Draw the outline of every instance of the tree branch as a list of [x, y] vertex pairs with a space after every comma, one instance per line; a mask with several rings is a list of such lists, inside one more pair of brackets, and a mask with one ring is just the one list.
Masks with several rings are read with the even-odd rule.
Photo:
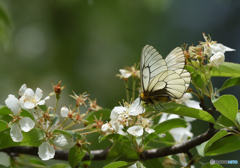
[[[146, 150], [140, 155], [141, 160], [146, 160], [155, 158], [162, 157], [179, 153], [187, 153], [191, 148], [195, 147], [208, 140], [214, 135], [218, 132], [216, 131], [218, 130], [212, 129], [204, 133], [186, 141], [180, 144], [175, 145], [156, 149]], [[14, 154], [26, 154], [31, 155], [38, 156], [38, 148], [36, 147], [20, 146], [16, 146], [18, 147], [13, 147], [7, 148], [0, 150], [5, 152], [11, 155]], [[93, 156], [94, 156], [92, 160], [105, 160], [109, 151], [109, 149], [104, 149], [102, 150], [92, 150], [91, 152]], [[55, 153], [54, 159], [61, 160], [68, 160], [68, 151], [56, 150]], [[90, 160], [90, 156], [87, 152], [83, 159], [84, 160]]]

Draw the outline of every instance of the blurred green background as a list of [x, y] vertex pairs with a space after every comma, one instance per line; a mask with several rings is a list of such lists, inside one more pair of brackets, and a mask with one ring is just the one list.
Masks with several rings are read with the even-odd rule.
[[[239, 51], [240, 47], [240, 0], [200, 0], [196, 1], [188, 0], [69, 0], [16, 0], [0, 0], [0, 39], [1, 43], [0, 52], [0, 104], [3, 104], [9, 93], [17, 95], [19, 87], [24, 83], [34, 90], [38, 87], [42, 89], [46, 97], [52, 90], [51, 82], [56, 84], [62, 79], [62, 85], [67, 85], [62, 94], [59, 106], [74, 104], [73, 99], [68, 96], [74, 90], [77, 94], [87, 91], [92, 99], [97, 98], [99, 106], [112, 109], [125, 97], [125, 89], [122, 81], [115, 77], [119, 69], [139, 62], [142, 47], [146, 44], [153, 45], [164, 57], [174, 48], [184, 43], [197, 45], [199, 41], [204, 41], [202, 33], [210, 34], [213, 39], [229, 47], [236, 49], [236, 52], [225, 53], [226, 61], [240, 63]], [[230, 154], [213, 157], [206, 157], [200, 161], [208, 162], [213, 158], [217, 159], [232, 160], [236, 159], [240, 162], [240, 152], [235, 152]], [[193, 124], [193, 134], [197, 135], [207, 130], [209, 124], [196, 120]], [[235, 87], [227, 90], [221, 94], [233, 94], [239, 99], [239, 88]], [[220, 88], [226, 78], [214, 78], [213, 82], [216, 87]], [[97, 144], [91, 148], [105, 148], [106, 144], [100, 145]], [[226, 167], [239, 167], [239, 165], [222, 165]], [[47, 102], [54, 107], [54, 99]], [[97, 164], [101, 167], [102, 162]]]

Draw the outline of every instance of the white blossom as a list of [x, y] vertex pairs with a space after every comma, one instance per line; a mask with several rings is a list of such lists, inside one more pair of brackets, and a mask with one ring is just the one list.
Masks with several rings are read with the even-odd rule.
[[21, 110], [20, 103], [19, 105], [19, 100], [13, 95], [9, 94], [7, 99], [5, 101], [6, 106], [12, 111], [15, 116], [19, 114]]
[[66, 107], [62, 107], [60, 112], [62, 117], [68, 117], [69, 109]]
[[211, 58], [210, 56], [210, 58], [209, 62], [210, 60], [210, 66], [219, 67], [225, 60], [225, 58], [224, 53], [220, 52], [215, 53]]
[[38, 153], [39, 157], [43, 160], [48, 160], [54, 158], [55, 152], [53, 145], [50, 145], [48, 141], [47, 141], [45, 142], [44, 142], [40, 145], [38, 149]]
[[18, 94], [21, 96], [23, 96], [24, 93], [27, 88], [27, 86], [28, 85], [24, 84], [20, 87]]
[[136, 137], [141, 136], [143, 135], [143, 127], [141, 126], [133, 126], [127, 129], [127, 131], [128, 133], [133, 135], [134, 136], [138, 136]]
[[102, 125], [101, 129], [104, 133], [109, 134], [113, 133], [114, 131], [114, 130], [111, 126], [111, 124], [107, 123], [106, 123]]
[[11, 126], [10, 133], [10, 135], [13, 141], [16, 142], [21, 142], [23, 138], [23, 136], [20, 128], [18, 124], [17, 123], [13, 123]]
[[123, 78], [127, 79], [128, 78], [131, 76], [131, 72], [124, 69], [121, 69], [119, 70]]
[[151, 133], [155, 132], [155, 130], [150, 128], [148, 128], [152, 125], [153, 121], [152, 120], [148, 118], [144, 118], [140, 116], [139, 116], [138, 120], [136, 124], [136, 125], [133, 126], [127, 129], [127, 131], [128, 133], [138, 137], [138, 136], [142, 136], [144, 131], [144, 130], [150, 134]]
[[53, 141], [53, 144], [57, 146], [62, 148], [66, 148], [69, 149], [75, 145], [73, 138], [68, 135], [62, 134], [60, 134], [56, 136]]
[[37, 88], [35, 94], [34, 92], [31, 88], [27, 88], [24, 93], [22, 97], [21, 97], [19, 101], [20, 101], [20, 106], [21, 104], [22, 108], [27, 109], [32, 109], [38, 105], [43, 105], [45, 104], [45, 100], [47, 100], [51, 97], [47, 96], [44, 100], [41, 100], [41, 99], [43, 95], [43, 93], [41, 89], [39, 88]]
[[209, 44], [209, 45], [211, 49], [213, 54], [220, 52], [224, 54], [226, 51], [235, 51], [235, 49], [233, 49], [223, 45], [224, 44], [218, 43], [212, 43], [214, 44]]
[[9, 95], [7, 99], [5, 101], [6, 106], [13, 112], [13, 117], [18, 118], [20, 118], [13, 122], [11, 126], [10, 135], [13, 141], [16, 142], [21, 142], [23, 138], [21, 131], [22, 129], [24, 132], [28, 132], [35, 127], [35, 123], [31, 118], [27, 117], [19, 117], [20, 111], [21, 113], [21, 108], [19, 102], [19, 100], [13, 95]]

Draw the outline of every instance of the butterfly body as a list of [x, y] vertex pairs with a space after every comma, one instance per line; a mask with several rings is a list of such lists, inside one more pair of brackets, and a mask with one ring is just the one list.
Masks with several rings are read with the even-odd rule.
[[182, 96], [187, 90], [190, 84], [191, 77], [189, 72], [184, 69], [185, 63], [185, 58], [182, 49], [178, 47], [169, 53], [165, 60], [162, 57], [157, 51], [156, 49], [149, 45], [143, 47], [140, 64], [141, 91], [140, 97], [143, 102], [147, 103], [154, 104], [155, 101], [167, 101], [171, 98], [178, 99], [182, 97]]

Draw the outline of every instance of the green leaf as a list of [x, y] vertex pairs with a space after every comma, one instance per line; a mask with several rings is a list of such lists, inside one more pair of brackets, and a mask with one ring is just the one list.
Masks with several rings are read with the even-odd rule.
[[113, 133], [114, 134], [110, 134], [103, 136], [99, 136], [99, 143], [106, 139], [112, 139], [114, 141], [118, 141], [125, 142], [129, 141], [130, 142], [129, 138], [125, 136], [119, 134]]
[[158, 134], [166, 132], [170, 130], [171, 129], [179, 127], [183, 127], [185, 128], [187, 127], [187, 123], [184, 119], [180, 118], [175, 118], [173, 119], [167, 120], [163, 122], [160, 123], [154, 127], [155, 133]]
[[187, 107], [177, 107], [179, 108], [170, 109], [166, 109], [161, 112], [163, 112], [172, 114], [176, 114], [178, 115], [191, 117], [199, 119], [205, 121], [213, 123], [215, 123], [215, 121], [213, 117], [208, 112], [198, 109]]
[[240, 77], [240, 64], [227, 62], [224, 62], [224, 63], [217, 68], [218, 67], [213, 67], [211, 71], [211, 76], [215, 76], [228, 77]]
[[240, 85], [240, 77], [234, 77], [232, 78], [231, 78], [225, 81], [225, 82], [221, 88], [219, 90], [221, 91], [225, 89], [236, 85]]
[[240, 113], [237, 113], [236, 120], [235, 120], [239, 126], [240, 124]]
[[148, 134], [146, 138], [144, 140], [144, 145], [146, 145], [152, 140], [158, 138], [159, 139], [161, 138], [157, 135], [159, 134], [153, 133], [149, 134]]
[[107, 165], [118, 160], [131, 161], [135, 161], [139, 159], [139, 157], [137, 153], [134, 149], [131, 148], [131, 144], [129, 143], [125, 143], [118, 141], [114, 143], [110, 149], [106, 159], [105, 161], [105, 165]]
[[5, 115], [14, 114], [7, 108], [9, 107], [5, 106], [1, 108], [0, 111], [0, 115]]
[[[214, 126], [215, 129], [221, 129], [226, 127], [235, 126], [235, 123], [229, 119], [224, 116], [225, 115], [220, 115], [217, 120], [216, 124]], [[224, 125], [222, 126], [218, 125], [217, 123], [222, 124], [220, 125]]]
[[158, 158], [154, 159], [150, 159], [143, 162], [144, 163], [142, 164], [148, 168], [154, 168], [155, 167], [160, 168], [164, 168], [161, 162]]
[[50, 166], [50, 168], [70, 168], [69, 164], [61, 163], [57, 163], [55, 164]]
[[7, 131], [3, 132], [1, 132], [0, 141], [0, 149], [1, 149], [14, 146], [33, 146], [37, 147], [42, 143], [42, 139], [43, 139], [45, 134], [44, 133], [42, 130], [35, 128], [34, 128], [28, 132], [22, 132], [23, 136], [23, 138], [22, 142], [13, 142], [13, 141], [10, 135], [10, 127]]
[[236, 98], [234, 97], [236, 96], [230, 95], [225, 95], [221, 96], [221, 97], [217, 99], [213, 99], [213, 98], [211, 99], [213, 104], [219, 112], [232, 121], [235, 122], [235, 120], [238, 110], [238, 102]]
[[72, 147], [69, 151], [68, 160], [71, 166], [71, 167], [75, 168], [81, 161], [84, 156], [85, 156], [86, 152], [86, 151], [81, 148], [77, 147], [79, 146], [76, 146]]
[[37, 158], [29, 158], [28, 161], [33, 164], [38, 165], [46, 166], [48, 165], [41, 160]]
[[128, 162], [122, 161], [119, 161], [111, 163], [106, 166], [103, 167], [105, 168], [119, 168], [119, 167], [128, 165]]
[[227, 136], [218, 140], [211, 145], [211, 146], [205, 154], [206, 156], [221, 155], [219, 154], [229, 153], [235, 151], [240, 150], [240, 137], [238, 136], [232, 135], [234, 136]]
[[197, 146], [196, 147], [197, 150], [199, 155], [203, 157], [205, 156], [204, 149], [207, 143], [207, 142], [208, 141], [204, 142], [201, 144]]
[[204, 153], [206, 153], [213, 143], [217, 141], [219, 139], [229, 134], [227, 132], [226, 130], [222, 130], [218, 132], [209, 140], [208, 140], [204, 148]]
[[211, 164], [209, 163], [204, 165], [200, 168], [223, 168], [221, 165], [217, 164]]
[[5, 130], [9, 127], [7, 127], [8, 123], [2, 120], [0, 120], [0, 132]]
[[93, 123], [95, 119], [95, 117], [94, 117], [95, 115], [98, 120], [101, 116], [102, 118], [103, 119], [101, 120], [106, 121], [110, 119], [111, 110], [109, 109], [102, 109], [97, 111], [93, 111], [84, 119], [88, 121], [88, 122], [84, 123], [84, 125], [88, 125]]

